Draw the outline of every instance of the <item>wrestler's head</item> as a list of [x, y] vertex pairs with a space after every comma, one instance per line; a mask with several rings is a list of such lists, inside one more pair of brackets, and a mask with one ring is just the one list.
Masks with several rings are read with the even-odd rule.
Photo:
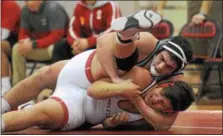
[[159, 44], [161, 44], [157, 52], [154, 56], [150, 69], [150, 73], [151, 72], [153, 76], [158, 76], [170, 74], [177, 71], [183, 70], [189, 61], [191, 61], [193, 54], [192, 46], [190, 44], [187, 40], [186, 38], [179, 36], [175, 36], [169, 40]]
[[182, 81], [174, 81], [176, 82], [171, 82], [163, 83], [158, 85], [153, 89], [146, 94], [145, 99], [145, 103], [154, 109], [163, 112], [172, 112], [183, 111], [187, 109], [192, 103], [195, 99], [195, 96], [192, 88], [186, 83]]
[[38, 12], [41, 4], [43, 1], [44, 0], [26, 0], [25, 3], [25, 4], [30, 11], [33, 12]]

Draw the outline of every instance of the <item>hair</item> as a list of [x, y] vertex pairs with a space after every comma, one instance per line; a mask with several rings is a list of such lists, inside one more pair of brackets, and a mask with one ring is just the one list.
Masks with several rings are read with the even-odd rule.
[[189, 86], [186, 82], [180, 81], [175, 81], [173, 86], [169, 86], [163, 89], [163, 95], [170, 100], [171, 103], [173, 108], [173, 111], [183, 111], [187, 109], [192, 103], [195, 99], [195, 95], [193, 91], [193, 90], [190, 85]]
[[[192, 60], [193, 56], [193, 50], [191, 45], [189, 41], [185, 38], [181, 36], [175, 36], [171, 38], [170, 41], [175, 43], [179, 45], [185, 54], [187, 61], [188, 62], [190, 62]], [[180, 69], [182, 65], [182, 61], [176, 56], [174, 54], [170, 53], [171, 58], [174, 59], [177, 63], [177, 67], [178, 65], [177, 70], [179, 70]]]

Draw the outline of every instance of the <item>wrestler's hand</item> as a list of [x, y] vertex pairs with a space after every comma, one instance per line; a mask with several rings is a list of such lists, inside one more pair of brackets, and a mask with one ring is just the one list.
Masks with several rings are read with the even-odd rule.
[[197, 14], [193, 16], [192, 19], [192, 23], [197, 25], [203, 23], [206, 18], [204, 15], [200, 14]]
[[127, 122], [129, 117], [127, 113], [125, 112], [121, 112], [117, 114], [116, 114], [111, 117], [109, 117], [109, 120], [107, 125], [110, 127], [114, 127], [122, 123], [123, 123]]
[[140, 96], [141, 92], [139, 89], [141, 88], [137, 85], [133, 83], [131, 79], [130, 79], [126, 80], [126, 81], [122, 83], [123, 89], [120, 95], [121, 96], [131, 101], [135, 99], [136, 97]]

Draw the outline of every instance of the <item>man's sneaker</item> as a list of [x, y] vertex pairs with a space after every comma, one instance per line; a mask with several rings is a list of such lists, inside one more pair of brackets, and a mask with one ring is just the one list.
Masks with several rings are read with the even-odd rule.
[[113, 31], [118, 32], [121, 36], [121, 38], [125, 38], [123, 40], [127, 39], [131, 39], [131, 37], [135, 35], [138, 32], [144, 31], [154, 26], [160, 22], [162, 18], [161, 15], [150, 10], [144, 10], [127, 17], [122, 17], [117, 19], [112, 22], [111, 26]]

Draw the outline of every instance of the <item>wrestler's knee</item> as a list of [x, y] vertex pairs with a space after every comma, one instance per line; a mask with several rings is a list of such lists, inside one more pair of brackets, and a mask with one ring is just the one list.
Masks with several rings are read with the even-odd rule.
[[58, 76], [60, 72], [65, 65], [68, 61], [69, 60], [61, 60], [63, 61], [59, 61], [55, 63], [50, 66], [54, 74], [54, 75]]
[[51, 65], [42, 67], [37, 73], [40, 77], [46, 79], [47, 76], [47, 79], [52, 80], [56, 80], [56, 79], [58, 76], [60, 72], [66, 63], [68, 61], [59, 61], [59, 62], [52, 64]]
[[49, 66], [45, 66], [41, 68], [35, 73], [37, 74], [39, 78], [44, 78], [48, 76], [51, 76], [52, 72], [52, 68]]
[[31, 111], [32, 113], [35, 117], [35, 124], [33, 125], [41, 126], [39, 127], [44, 126], [46, 126], [44, 125], [49, 124], [50, 120], [48, 116], [47, 115], [46, 113], [45, 115], [43, 108], [39, 107], [32, 107], [34, 108], [30, 110], [33, 110]]
[[38, 83], [39, 87], [44, 88], [42, 89], [46, 88], [48, 83], [51, 82], [50, 78], [51, 74], [50, 70], [51, 72], [51, 70], [49, 66], [45, 66], [41, 68], [38, 70], [38, 71], [31, 75], [32, 79], [37, 83]]
[[61, 61], [56, 63], [55, 63], [48, 66], [45, 66], [41, 68], [35, 73], [34, 73], [33, 77], [40, 82], [41, 86], [44, 90], [46, 88], [53, 89], [55, 88], [57, 79], [59, 74], [63, 67], [66, 63], [68, 61]]
[[64, 116], [63, 118], [64, 113], [63, 109], [60, 103], [52, 99], [48, 99], [44, 101], [39, 104], [36, 109], [38, 109], [39, 114], [41, 114], [41, 116], [38, 123], [39, 126], [43, 126], [43, 127], [45, 126], [51, 129], [53, 129], [58, 128], [61, 124], [63, 120]]

